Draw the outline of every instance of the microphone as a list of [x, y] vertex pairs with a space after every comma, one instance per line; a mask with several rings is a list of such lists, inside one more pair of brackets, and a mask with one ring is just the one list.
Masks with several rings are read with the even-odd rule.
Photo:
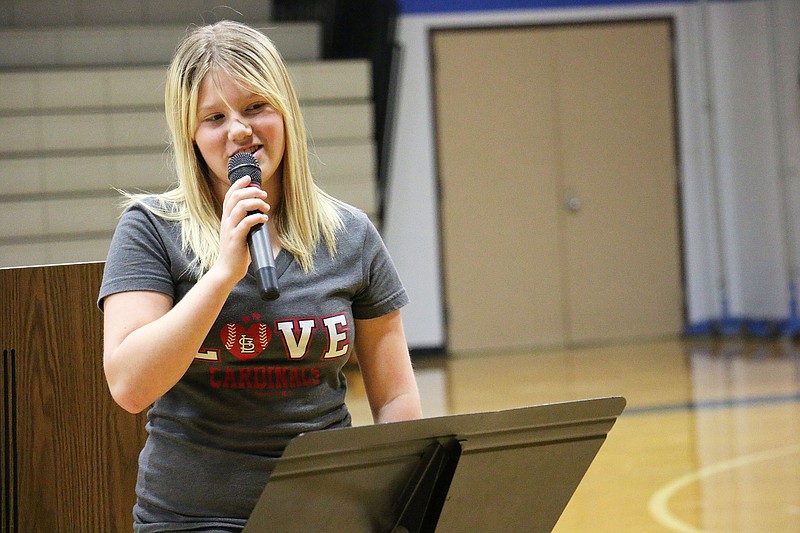
[[[256, 275], [259, 282], [259, 289], [260, 297], [264, 300], [273, 300], [279, 297], [278, 283], [275, 264], [268, 229], [264, 223], [254, 226], [249, 232], [247, 240]], [[261, 187], [262, 179], [261, 170], [256, 159], [252, 154], [245, 152], [233, 154], [228, 163], [228, 175], [231, 185], [244, 176], [251, 176], [251, 186]]]

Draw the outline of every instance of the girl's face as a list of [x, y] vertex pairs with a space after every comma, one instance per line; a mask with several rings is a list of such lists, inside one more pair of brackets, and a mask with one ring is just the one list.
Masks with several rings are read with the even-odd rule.
[[197, 111], [198, 125], [194, 141], [210, 172], [214, 191], [221, 204], [230, 184], [227, 175], [228, 159], [237, 152], [251, 152], [257, 160], [262, 172], [262, 188], [274, 194], [280, 191], [282, 164], [285, 147], [283, 116], [262, 97], [241, 87], [226, 73], [218, 71], [207, 74], [200, 85]]

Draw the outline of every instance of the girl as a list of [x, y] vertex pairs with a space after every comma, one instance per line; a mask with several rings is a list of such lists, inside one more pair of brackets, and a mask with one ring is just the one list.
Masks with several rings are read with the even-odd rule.
[[[349, 426], [351, 421], [345, 402], [346, 382], [342, 369], [354, 349], [357, 354], [375, 423], [421, 418], [421, 407], [399, 313], [408, 298], [378, 233], [364, 214], [326, 194], [315, 185], [309, 170], [305, 132], [297, 98], [279, 54], [266, 35], [242, 24], [225, 21], [193, 30], [179, 46], [168, 71], [165, 102], [179, 185], [164, 194], [131, 196], [111, 243], [99, 298], [104, 314], [104, 369], [112, 397], [133, 414], [148, 408], [147, 441], [140, 455], [134, 522], [135, 531], [241, 531], [288, 440], [303, 432]], [[281, 296], [270, 303], [260, 300], [246, 239], [252, 227], [264, 223], [270, 233]], [[228, 158], [241, 151], [253, 154], [262, 170], [263, 188], [251, 187], [249, 176], [230, 184], [227, 175]]]

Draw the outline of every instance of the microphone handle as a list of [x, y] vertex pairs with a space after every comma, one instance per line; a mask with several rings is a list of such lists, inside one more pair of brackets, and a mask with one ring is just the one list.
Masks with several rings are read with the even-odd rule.
[[268, 229], [263, 223], [253, 227], [248, 235], [247, 240], [256, 276], [259, 282], [259, 289], [260, 295], [263, 300], [273, 300], [279, 298], [279, 293], [276, 269]]

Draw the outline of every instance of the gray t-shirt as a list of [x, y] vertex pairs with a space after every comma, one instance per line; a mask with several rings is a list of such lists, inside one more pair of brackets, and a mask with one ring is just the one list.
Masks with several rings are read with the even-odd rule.
[[[405, 305], [409, 300], [378, 232], [366, 216], [355, 209], [339, 209], [345, 225], [337, 238], [337, 255], [332, 259], [324, 242], [315, 252], [315, 269], [307, 274], [285, 249], [275, 258], [281, 297], [269, 303], [260, 299], [252, 269], [235, 287], [192, 364], [180, 381], [154, 403], [148, 412], [148, 438], [140, 456], [134, 521], [138, 532], [174, 531], [205, 527], [242, 527], [267, 481], [270, 472], [289, 440], [301, 433], [350, 425], [351, 419], [345, 404], [346, 380], [342, 370], [354, 346], [354, 320], [382, 316]], [[112, 240], [98, 301], [101, 309], [105, 296], [122, 291], [143, 290], [162, 292], [179, 301], [197, 282], [189, 267], [191, 259], [181, 249], [180, 225], [160, 218], [138, 204], [125, 211]]]

